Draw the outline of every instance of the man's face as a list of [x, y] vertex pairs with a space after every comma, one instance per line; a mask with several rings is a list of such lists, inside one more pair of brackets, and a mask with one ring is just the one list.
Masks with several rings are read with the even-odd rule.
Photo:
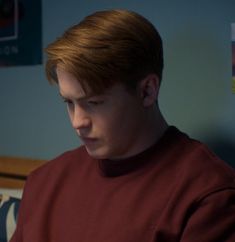
[[67, 104], [68, 113], [73, 127], [83, 142], [88, 152], [92, 157], [100, 159], [118, 159], [125, 158], [137, 153], [140, 145], [139, 143], [138, 134], [140, 131], [143, 123], [144, 109], [141, 102], [141, 98], [136, 94], [130, 94], [126, 89], [123, 84], [116, 84], [100, 95], [86, 95], [79, 82], [73, 75], [65, 71], [58, 69], [57, 71], [59, 90], [61, 95]]

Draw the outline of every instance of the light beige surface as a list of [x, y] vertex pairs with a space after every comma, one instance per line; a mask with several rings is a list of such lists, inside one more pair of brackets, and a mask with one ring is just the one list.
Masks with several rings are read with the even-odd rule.
[[0, 188], [10, 188], [19, 189], [23, 188], [26, 179], [29, 173], [46, 162], [46, 161], [42, 160], [38, 160], [26, 158], [12, 157], [0, 157]]

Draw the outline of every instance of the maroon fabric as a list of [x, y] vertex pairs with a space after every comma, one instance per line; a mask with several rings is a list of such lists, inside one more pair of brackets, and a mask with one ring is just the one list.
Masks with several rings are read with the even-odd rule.
[[193, 140], [173, 127], [170, 127], [162, 138], [155, 145], [139, 155], [122, 161], [96, 160], [89, 157], [84, 147], [66, 153], [45, 165], [31, 174], [27, 182], [21, 205], [17, 229], [11, 242], [128, 242], [218, 242], [235, 241], [235, 179], [234, 170], [227, 165], [208, 150], [206, 146], [197, 141]]

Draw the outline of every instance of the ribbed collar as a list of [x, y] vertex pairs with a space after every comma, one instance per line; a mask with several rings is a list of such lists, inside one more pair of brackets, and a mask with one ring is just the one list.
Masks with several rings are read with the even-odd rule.
[[112, 177], [121, 176], [139, 169], [155, 159], [151, 159], [152, 155], [156, 156], [157, 154], [162, 152], [175, 138], [179, 132], [177, 128], [173, 126], [169, 126], [168, 128], [163, 135], [155, 144], [144, 151], [136, 155], [126, 159], [118, 160], [110, 160], [106, 159], [98, 161], [99, 167], [103, 176]]

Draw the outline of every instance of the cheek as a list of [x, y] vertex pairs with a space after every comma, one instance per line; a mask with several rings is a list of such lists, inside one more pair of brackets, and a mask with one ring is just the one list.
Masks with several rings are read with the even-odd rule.
[[122, 125], [121, 116], [117, 115], [117, 113], [113, 113], [111, 112], [108, 114], [104, 115], [94, 118], [92, 123], [93, 129], [94, 134], [98, 136], [104, 140], [106, 142], [114, 142], [117, 138], [118, 140], [118, 136], [122, 135], [121, 132], [122, 134], [121, 128], [122, 130]]
[[110, 114], [110, 116], [105, 118], [101, 118], [96, 120], [93, 120], [94, 128], [102, 134], [103, 132], [103, 135], [108, 135], [114, 133], [119, 127], [119, 122], [120, 124], [118, 117], [115, 117]]
[[116, 107], [114, 107], [110, 108], [107, 112], [103, 112], [102, 115], [101, 115], [94, 117], [93, 122], [93, 131], [108, 142], [112, 143], [120, 140], [125, 141], [123, 139], [129, 135], [133, 135], [134, 132], [136, 132], [136, 123], [138, 123], [140, 113], [134, 105], [128, 105], [125, 104], [121, 105], [116, 105]]
[[134, 128], [133, 123], [134, 123], [132, 118], [127, 118], [125, 114], [124, 115], [118, 116], [111, 116], [110, 114], [110, 117], [102, 122], [100, 122], [100, 126], [98, 127], [101, 134], [105, 139], [108, 143], [119, 142], [123, 142], [125, 141], [125, 137], [128, 137], [129, 134], [133, 133]]

